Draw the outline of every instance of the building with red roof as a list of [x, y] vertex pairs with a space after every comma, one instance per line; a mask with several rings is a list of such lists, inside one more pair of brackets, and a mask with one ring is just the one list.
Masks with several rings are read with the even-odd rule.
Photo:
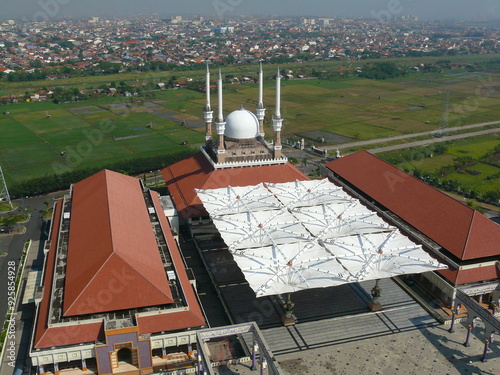
[[197, 195], [195, 189], [213, 189], [230, 186], [244, 186], [255, 185], [264, 181], [274, 183], [288, 182], [298, 180], [309, 180], [306, 176], [290, 163], [248, 166], [216, 169], [209, 160], [204, 152], [199, 152], [191, 157], [187, 158], [162, 170], [162, 174], [165, 180], [172, 199], [181, 217], [187, 219], [208, 216], [208, 215]]
[[347, 185], [359, 194], [394, 216], [405, 226], [422, 235], [428, 244], [429, 249], [451, 267], [446, 270], [441, 270], [429, 276], [434, 285], [440, 286], [446, 298], [452, 300], [454, 287], [459, 287], [470, 295], [478, 295], [480, 300], [484, 298], [497, 301], [500, 297], [500, 226], [475, 210], [365, 151], [361, 151], [325, 164], [330, 177]]
[[43, 282], [36, 295], [37, 313], [30, 354], [34, 366], [38, 366], [40, 373], [50, 372], [57, 373], [62, 369], [80, 367], [83, 371], [92, 366], [95, 373], [106, 374], [135, 370], [145, 374], [168, 367], [167, 352], [183, 352], [187, 362], [196, 336], [193, 329], [205, 327], [206, 322], [174, 236], [161, 206], [158, 194], [145, 188], [139, 180], [106, 169], [72, 186], [71, 193], [55, 204], [50, 237], [46, 243]]

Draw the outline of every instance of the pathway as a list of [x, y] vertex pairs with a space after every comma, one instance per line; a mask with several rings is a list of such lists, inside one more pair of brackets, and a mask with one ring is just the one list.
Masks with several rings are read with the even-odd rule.
[[500, 133], [500, 129], [496, 128], [497, 129], [490, 129], [462, 134], [448, 136], [444, 136], [439, 138], [427, 139], [427, 140], [412, 142], [398, 145], [388, 146], [374, 149], [366, 150], [373, 154], [382, 152], [409, 148], [411, 147], [424, 146], [435, 143], [444, 142], [452, 140], [461, 139], [482, 135]]
[[[436, 129], [436, 130], [424, 132], [408, 134], [397, 136], [392, 137], [375, 139], [364, 141], [346, 143], [322, 147], [328, 150], [335, 149], [340, 149], [363, 146], [368, 145], [389, 142], [393, 141], [398, 140], [430, 135], [438, 134], [443, 131], [440, 129]], [[491, 122], [487, 122], [456, 127], [446, 128], [446, 132], [450, 132], [459, 131], [466, 129], [470, 129], [500, 124], [500, 121], [493, 121]], [[447, 140], [448, 136], [444, 137], [438, 138], [439, 139]], [[462, 135], [469, 136], [468, 134], [475, 134], [473, 133], [462, 134]], [[400, 146], [407, 147], [404, 145], [397, 145]], [[489, 130], [495, 130], [494, 128]]]

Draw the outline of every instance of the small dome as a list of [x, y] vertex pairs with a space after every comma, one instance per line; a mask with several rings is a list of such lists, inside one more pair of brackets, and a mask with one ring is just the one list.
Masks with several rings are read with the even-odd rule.
[[227, 116], [226, 120], [226, 124], [225, 131], [224, 135], [229, 138], [238, 139], [246, 139], [255, 138], [259, 136], [259, 122], [256, 116], [251, 112], [243, 108], [241, 108], [235, 111], [234, 111]]

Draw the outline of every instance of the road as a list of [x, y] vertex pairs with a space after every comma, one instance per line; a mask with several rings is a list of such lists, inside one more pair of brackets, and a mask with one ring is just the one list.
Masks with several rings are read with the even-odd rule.
[[413, 147], [420, 146], [426, 146], [426, 145], [440, 142], [444, 142], [452, 140], [461, 139], [487, 134], [500, 133], [500, 129], [496, 128], [497, 129], [489, 129], [481, 131], [473, 132], [462, 134], [447, 136], [419, 141], [411, 142], [403, 144], [383, 147], [367, 150], [367, 151], [373, 154], [382, 152], [395, 150]]
[[[412, 138], [422, 136], [438, 134], [442, 130], [438, 129], [432, 131], [408, 134], [398, 136], [368, 140], [366, 141], [352, 142], [341, 144], [332, 145], [323, 147], [319, 146], [320, 148], [324, 148], [328, 150], [335, 149], [342, 149], [369, 145], [388, 142], [404, 139]], [[462, 126], [458, 127], [446, 128], [446, 132], [451, 132], [458, 131], [466, 129], [471, 129], [500, 124], [500, 121], [493, 121], [491, 122], [487, 122], [469, 125]], [[473, 132], [474, 133], [461, 134], [461, 138], [465, 138], [477, 134]], [[437, 138], [442, 139], [441, 141], [450, 139], [449, 136], [445, 137]], [[398, 145], [400, 149], [408, 146], [404, 145]], [[493, 131], [496, 129], [488, 129]], [[436, 142], [440, 142], [438, 139]]]
[[[7, 301], [7, 276], [8, 262], [13, 260], [16, 264], [16, 270], [19, 270], [20, 265], [19, 263], [24, 245], [28, 240], [32, 240], [33, 242], [27, 257], [26, 264], [21, 282], [21, 287], [17, 296], [15, 335], [16, 351], [16, 367], [23, 368], [27, 357], [34, 314], [34, 304], [30, 304], [22, 305], [21, 302], [28, 272], [35, 269], [40, 271], [43, 266], [43, 250], [44, 236], [42, 232], [42, 212], [45, 208], [44, 202], [47, 198], [52, 204], [54, 197], [63, 194], [60, 192], [45, 196], [29, 198], [24, 199], [16, 202], [20, 207], [18, 211], [25, 208], [31, 211], [31, 219], [26, 223], [20, 224], [26, 226], [26, 231], [24, 234], [5, 236], [0, 237], [0, 250], [8, 254], [4, 257], [0, 257], [0, 301]], [[9, 361], [5, 357], [0, 359], [1, 363], [0, 368], [0, 375], [10, 375], [15, 370], [10, 365], [6, 364]], [[0, 303], [0, 319], [2, 323], [7, 311], [7, 303]]]
[[[20, 206], [13, 214], [18, 214], [23, 210], [23, 206], [31, 212], [31, 216], [29, 221], [18, 225], [26, 226], [26, 231], [24, 234], [10, 235], [4, 235], [0, 237], [0, 252], [7, 253], [5, 257], [0, 257], [0, 301], [7, 301], [7, 263], [11, 261], [16, 261], [16, 272], [19, 267], [19, 263], [24, 245], [29, 239], [36, 240], [40, 240], [42, 222], [40, 210], [45, 208], [43, 204], [45, 197], [26, 198], [24, 201], [14, 201]], [[6, 314], [7, 310], [6, 304], [0, 304], [0, 320], [2, 321]], [[1, 215], [6, 217], [6, 214]]]

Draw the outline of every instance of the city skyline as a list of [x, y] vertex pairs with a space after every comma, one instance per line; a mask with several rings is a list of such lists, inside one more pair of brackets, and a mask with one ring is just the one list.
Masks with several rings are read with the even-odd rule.
[[101, 1], [91, 0], [83, 2], [72, 0], [20, 0], [3, 7], [2, 12], [3, 17], [31, 19], [39, 21], [66, 17], [111, 16], [154, 15], [162, 16], [183, 15], [194, 15], [226, 17], [231, 16], [283, 16], [375, 18], [383, 20], [408, 14], [416, 16], [423, 20], [445, 19], [492, 20], [500, 18], [500, 0], [480, 0], [473, 2], [466, 0], [422, 0], [418, 1], [410, 0], [339, 0], [334, 3], [326, 0], [314, 0], [306, 2], [297, 0], [273, 0], [269, 1], [255, 0], [186, 0], [181, 3], [170, 0], [148, 0], [140, 3], [130, 0], [105, 0]]

